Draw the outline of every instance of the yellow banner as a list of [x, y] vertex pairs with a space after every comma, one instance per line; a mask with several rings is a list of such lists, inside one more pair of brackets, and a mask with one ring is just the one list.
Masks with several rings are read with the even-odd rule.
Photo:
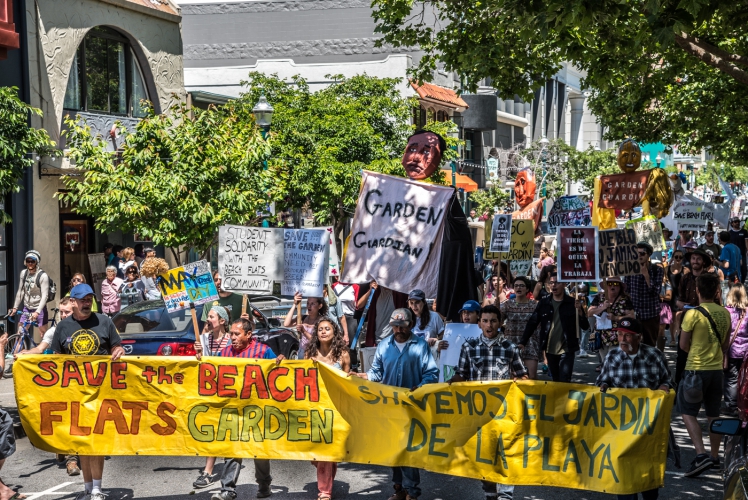
[[436, 472], [518, 485], [539, 485], [583, 489], [615, 494], [628, 494], [662, 486], [665, 468], [667, 439], [673, 395], [644, 389], [600, 391], [594, 386], [534, 381], [482, 383], [434, 384], [412, 391], [353, 378], [327, 366], [309, 361], [285, 361], [277, 368], [273, 361], [227, 358], [188, 359], [173, 357], [135, 357], [112, 363], [106, 357], [22, 356], [13, 366], [17, 400], [22, 423], [33, 445], [44, 450], [87, 455], [197, 455], [356, 462], [392, 466], [413, 466]]

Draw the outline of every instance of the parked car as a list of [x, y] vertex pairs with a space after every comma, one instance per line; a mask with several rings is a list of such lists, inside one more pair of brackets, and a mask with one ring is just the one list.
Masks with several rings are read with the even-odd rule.
[[728, 500], [748, 500], [748, 368], [748, 360], [745, 360], [741, 367], [738, 383], [738, 398], [739, 418], [718, 418], [713, 420], [710, 426], [711, 432], [725, 436], [724, 449], [724, 487], [723, 499]]
[[[113, 317], [114, 324], [121, 336], [126, 355], [162, 355], [195, 356], [194, 346], [195, 338], [190, 309], [168, 312], [163, 301], [159, 299], [140, 302], [125, 308]], [[247, 309], [254, 320], [254, 336], [260, 341], [268, 345], [277, 354], [282, 354], [289, 359], [296, 359], [298, 354], [299, 338], [295, 330], [282, 327], [282, 323], [275, 318], [269, 318], [250, 302]], [[197, 305], [196, 310], [199, 330], [203, 329], [202, 312], [202, 305]]]

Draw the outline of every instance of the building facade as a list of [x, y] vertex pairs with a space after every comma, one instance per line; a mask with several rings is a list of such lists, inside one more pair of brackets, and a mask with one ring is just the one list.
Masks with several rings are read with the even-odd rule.
[[[131, 130], [143, 115], [140, 105], [142, 98], [151, 101], [157, 112], [166, 111], [175, 100], [184, 99], [181, 24], [178, 6], [167, 0], [7, 0], [13, 9], [14, 26], [19, 36], [19, 48], [7, 50], [7, 59], [0, 60], [0, 85], [18, 87], [20, 99], [43, 111], [43, 117], [31, 117], [31, 125], [46, 130], [62, 151], [65, 147], [64, 123], [65, 117], [79, 115], [115, 150], [122, 140], [109, 132], [117, 120]], [[133, 235], [114, 234], [104, 235], [95, 231], [93, 219], [74, 214], [73, 207], [61, 204], [54, 195], [65, 188], [59, 176], [72, 171], [65, 159], [38, 158], [24, 176], [21, 191], [8, 197], [6, 205], [14, 222], [3, 229], [6, 234], [0, 256], [5, 258], [0, 284], [0, 314], [4, 314], [13, 299], [26, 250], [33, 248], [42, 254], [41, 266], [59, 286], [64, 296], [71, 274], [82, 272], [90, 277], [88, 254], [100, 252], [104, 242], [127, 245], [135, 243]]]

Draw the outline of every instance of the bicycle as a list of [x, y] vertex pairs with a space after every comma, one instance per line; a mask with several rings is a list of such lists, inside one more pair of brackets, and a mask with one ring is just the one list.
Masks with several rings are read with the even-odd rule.
[[[23, 350], [38, 346], [30, 333], [29, 326], [38, 326], [38, 322], [27, 320], [19, 324], [18, 332], [9, 336], [3, 353], [2, 354], [5, 360], [5, 369], [3, 373], [3, 378], [12, 378], [12, 368], [15, 356]], [[10, 323], [15, 323], [14, 319], [7, 315], [5, 317]], [[3, 327], [1, 335], [6, 334]], [[23, 313], [17, 312], [18, 316]]]

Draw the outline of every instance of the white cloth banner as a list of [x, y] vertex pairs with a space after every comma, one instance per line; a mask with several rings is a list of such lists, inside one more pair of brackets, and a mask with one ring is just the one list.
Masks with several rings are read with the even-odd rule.
[[406, 294], [416, 288], [422, 289], [429, 299], [437, 296], [438, 274], [445, 217], [448, 213], [448, 204], [454, 191], [452, 187], [432, 185], [404, 178], [364, 171], [362, 185], [346, 251], [341, 282], [350, 283], [365, 283], [374, 279], [380, 285]]

